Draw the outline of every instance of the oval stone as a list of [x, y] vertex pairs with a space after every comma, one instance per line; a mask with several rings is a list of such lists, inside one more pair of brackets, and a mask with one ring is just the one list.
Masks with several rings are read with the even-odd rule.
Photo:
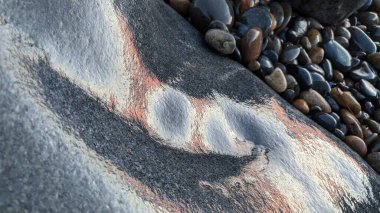
[[202, 32], [206, 32], [211, 21], [218, 20], [225, 24], [227, 27], [231, 28], [234, 22], [234, 14], [230, 0], [193, 0], [189, 10], [190, 19], [192, 23], [198, 30]]
[[276, 32], [274, 33], [278, 33], [284, 30], [287, 26], [289, 22], [292, 17], [292, 8], [290, 4], [286, 2], [280, 2], [281, 5], [283, 9], [284, 13], [284, 19], [281, 25], [278, 26]]
[[270, 7], [270, 11], [274, 16], [276, 20], [277, 26], [277, 27], [281, 26], [284, 20], [284, 11], [280, 3], [276, 2], [272, 2], [271, 4], [270, 2], [269, 9]]
[[312, 62], [308, 54], [305, 49], [301, 47], [300, 50], [299, 56], [298, 56], [297, 60], [300, 65], [305, 66], [307, 64], [311, 64]]
[[368, 12], [362, 12], [357, 15], [358, 18], [361, 24], [368, 26], [374, 25], [378, 25], [379, 23], [379, 19], [378, 15], [374, 12], [370, 12], [366, 11]]
[[352, 58], [348, 51], [338, 43], [336, 41], [332, 40], [323, 45], [325, 51], [325, 55], [332, 63], [334, 67], [343, 71], [348, 71], [351, 67], [351, 62]]
[[314, 121], [326, 129], [331, 132], [336, 128], [337, 124], [337, 123], [336, 119], [332, 116], [326, 113], [322, 112], [321, 113], [317, 113], [314, 115], [313, 116]]
[[331, 91], [331, 95], [334, 99], [335, 101], [339, 103], [340, 106], [345, 108], [349, 110], [355, 114], [358, 114], [361, 110], [361, 106], [359, 102], [355, 99], [349, 91], [341, 91], [338, 87], [334, 87]]
[[316, 29], [312, 28], [308, 31], [307, 36], [308, 38], [312, 47], [315, 47], [319, 45], [322, 41], [322, 37], [321, 33]]
[[361, 93], [370, 99], [373, 100], [378, 98], [378, 94], [379, 92], [372, 84], [367, 81], [363, 79], [358, 82], [358, 87]]
[[349, 39], [351, 38], [351, 34], [348, 29], [342, 26], [337, 26], [339, 27], [336, 27], [335, 31], [335, 35], [337, 36], [341, 36], [347, 38], [345, 39]]
[[286, 64], [289, 63], [294, 60], [299, 56], [300, 51], [300, 47], [297, 45], [293, 45], [295, 46], [289, 46], [284, 48], [282, 52], [280, 57], [280, 61]]
[[295, 90], [291, 89], [287, 89], [285, 92], [281, 93], [281, 96], [286, 100], [289, 102], [292, 102], [296, 97], [297, 96]]
[[340, 36], [337, 36], [335, 39], [336, 43], [337, 42], [342, 46], [347, 49], [349, 48], [350, 44], [348, 39], [344, 37]]
[[345, 123], [348, 129], [348, 132], [353, 135], [363, 138], [363, 134], [360, 123], [357, 119], [352, 113], [345, 109], [342, 109], [340, 113], [341, 120]]
[[325, 98], [328, 103], [330, 106], [333, 112], [339, 113], [340, 109], [340, 107], [338, 103], [329, 95], [327, 96], [325, 97], [327, 98]]
[[314, 64], [318, 64], [321, 63], [324, 57], [324, 50], [322, 48], [318, 47], [313, 47], [309, 52], [309, 56], [312, 61]]
[[245, 11], [242, 15], [241, 17], [241, 21], [244, 25], [245, 24], [251, 28], [255, 28], [257, 27], [261, 29], [265, 37], [269, 35], [271, 31], [272, 22], [272, 18], [270, 12], [270, 10], [266, 7], [262, 6], [258, 6], [256, 7], [250, 8]]
[[287, 83], [287, 88], [289, 89], [293, 89], [298, 86], [298, 83], [295, 78], [291, 75], [288, 74], [284, 77], [286, 77]]
[[317, 73], [313, 72], [311, 75], [313, 80], [313, 84], [312, 88], [322, 95], [324, 96], [328, 95], [331, 91], [331, 88], [327, 81], [325, 81], [324, 77], [321, 75]]
[[329, 113], [331, 112], [331, 108], [327, 101], [322, 97], [319, 93], [312, 89], [308, 89], [310, 90], [303, 91], [300, 95], [300, 98], [305, 100], [308, 103], [309, 107], [316, 106], [320, 106], [323, 111], [324, 112]]
[[351, 32], [350, 47], [354, 49], [358, 49], [363, 51], [368, 54], [377, 52], [377, 48], [375, 44], [368, 35], [359, 28], [355, 26], [353, 26], [349, 28], [350, 32]]
[[258, 60], [260, 64], [263, 75], [267, 75], [271, 74], [274, 68], [274, 67], [272, 63], [269, 58], [263, 55], [261, 55]]
[[306, 101], [302, 99], [298, 99], [293, 102], [293, 106], [294, 106], [304, 114], [308, 114], [310, 110], [308, 105]]
[[287, 82], [285, 76], [281, 70], [282, 69], [276, 68], [272, 73], [266, 76], [265, 75], [265, 80], [272, 89], [279, 93], [280, 93], [284, 92], [287, 88]]
[[252, 28], [246, 32], [242, 40], [241, 41], [241, 48], [244, 62], [248, 63], [251, 61], [257, 60], [260, 55], [263, 40], [263, 36], [262, 32], [260, 28]]
[[289, 29], [287, 33], [287, 37], [289, 41], [293, 42], [297, 42], [307, 31], [308, 24], [306, 19], [300, 16], [296, 16], [292, 21], [292, 24]]
[[367, 153], [367, 147], [365, 143], [362, 139], [358, 137], [353, 135], [350, 135], [345, 137], [345, 143], [352, 149], [359, 154], [359, 155], [364, 157]]
[[312, 78], [310, 72], [306, 69], [298, 65], [290, 64], [289, 66], [288, 64], [288, 69], [289, 73], [293, 75], [296, 79], [299, 84], [301, 89], [305, 90], [310, 88], [314, 85], [313, 84]]
[[236, 47], [236, 42], [234, 36], [229, 33], [222, 30], [216, 29], [211, 29], [210, 31], [209, 29], [205, 35], [205, 39], [208, 44], [212, 47], [219, 52], [223, 54], [232, 54], [234, 51]]

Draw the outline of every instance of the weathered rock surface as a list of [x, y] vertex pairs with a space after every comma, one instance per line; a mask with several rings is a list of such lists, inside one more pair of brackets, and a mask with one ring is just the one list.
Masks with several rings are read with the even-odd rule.
[[53, 2], [46, 0], [16, 1], [0, 0], [0, 211], [5, 212], [43, 211], [54, 212], [132, 212], [167, 211], [174, 212], [182, 210], [199, 211], [277, 211], [290, 212], [313, 211], [317, 212], [352, 211], [374, 212], [379, 211], [380, 178], [371, 167], [344, 143], [300, 113], [241, 65], [216, 54], [205, 46], [202, 35], [163, 2], [154, 0], [78, 1], [65, 0]]

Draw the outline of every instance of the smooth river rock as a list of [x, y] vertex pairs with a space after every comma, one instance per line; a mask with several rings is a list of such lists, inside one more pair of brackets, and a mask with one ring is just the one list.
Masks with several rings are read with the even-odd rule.
[[327, 101], [324, 98], [324, 97], [314, 90], [312, 89], [310, 89], [305, 91], [300, 94], [300, 97], [308, 103], [309, 107], [316, 106], [320, 106], [323, 111], [324, 112], [329, 113], [331, 112], [331, 108]]
[[219, 52], [223, 54], [232, 54], [234, 51], [236, 47], [236, 42], [233, 36], [227, 32], [224, 31], [219, 29], [209, 29], [205, 35], [205, 41], [212, 47]]
[[272, 73], [266, 76], [265, 75], [265, 80], [272, 89], [279, 93], [284, 92], [287, 88], [287, 82], [284, 73], [278, 68], [276, 68]]
[[351, 136], [346, 136], [345, 139], [346, 144], [354, 150], [360, 155], [364, 157], [366, 155], [367, 151], [367, 147], [364, 141], [360, 138], [356, 136], [350, 135]]
[[251, 29], [247, 31], [241, 41], [241, 48], [243, 57], [243, 61], [247, 63], [257, 60], [260, 55], [263, 40], [263, 36], [262, 32], [260, 28], [251, 28]]
[[323, 44], [325, 55], [332, 63], [335, 67], [342, 70], [342, 71], [346, 71], [350, 69], [352, 64], [351, 63], [352, 58], [348, 51], [342, 46], [337, 42], [333, 40], [331, 40], [326, 43]]

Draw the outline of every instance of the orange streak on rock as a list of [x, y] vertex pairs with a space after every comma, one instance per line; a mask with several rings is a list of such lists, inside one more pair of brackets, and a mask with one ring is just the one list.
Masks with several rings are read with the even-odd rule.
[[207, 148], [202, 141], [202, 135], [201, 128], [202, 128], [200, 124], [204, 122], [201, 122], [203, 118], [205, 109], [208, 105], [209, 107], [210, 102], [208, 99], [204, 99], [190, 98], [191, 105], [194, 107], [195, 111], [195, 118], [194, 129], [193, 134], [191, 138], [191, 143], [188, 148], [195, 152], [201, 153], [205, 153], [207, 152]]
[[118, 15], [119, 22], [123, 36], [124, 42], [124, 48], [125, 68], [128, 69], [127, 73], [130, 73], [130, 81], [131, 79], [130, 89], [131, 97], [127, 100], [132, 100], [128, 103], [125, 103], [127, 107], [123, 114], [126, 118], [133, 119], [137, 120], [147, 127], [146, 115], [147, 97], [150, 92], [155, 90], [161, 86], [161, 82], [156, 78], [150, 74], [147, 69], [144, 65], [140, 58], [139, 53], [134, 44], [132, 35], [127, 26], [126, 21], [122, 15]]

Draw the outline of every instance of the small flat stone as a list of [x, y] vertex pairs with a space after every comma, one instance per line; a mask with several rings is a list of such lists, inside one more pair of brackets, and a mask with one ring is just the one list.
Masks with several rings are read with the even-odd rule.
[[367, 97], [373, 100], [376, 99], [378, 99], [378, 95], [379, 91], [370, 83], [367, 81], [363, 79], [361, 79], [358, 83], [358, 87], [361, 93]]
[[358, 137], [353, 135], [350, 135], [345, 137], [345, 143], [352, 149], [359, 154], [359, 155], [364, 157], [367, 153], [367, 147], [365, 143], [362, 139]]
[[337, 36], [335, 39], [336, 43], [337, 42], [342, 46], [347, 49], [349, 48], [350, 44], [349, 39], [346, 38], [341, 36]]
[[257, 60], [260, 55], [262, 46], [263, 39], [263, 35], [261, 29], [259, 28], [252, 28], [246, 32], [242, 40], [241, 41], [241, 48], [244, 62], [248, 63], [251, 61]]
[[284, 48], [282, 52], [280, 57], [280, 61], [286, 64], [289, 63], [294, 60], [299, 56], [300, 51], [300, 47], [297, 45], [293, 45], [295, 46], [289, 46]]
[[318, 64], [321, 63], [324, 57], [324, 50], [322, 48], [318, 47], [313, 47], [309, 52], [309, 56], [312, 61], [314, 64]]
[[351, 38], [351, 34], [348, 29], [342, 26], [337, 26], [335, 31], [335, 35], [337, 36], [341, 36], [347, 38], [345, 39], [349, 39]]
[[348, 51], [342, 46], [337, 42], [333, 40], [331, 40], [323, 45], [325, 52], [325, 56], [331, 61], [333, 66], [343, 71], [348, 71], [351, 67], [351, 62], [352, 58]]
[[298, 99], [293, 102], [293, 106], [294, 106], [304, 114], [308, 114], [310, 110], [308, 105], [306, 101], [302, 99]]
[[342, 109], [340, 113], [341, 118], [343, 122], [347, 125], [348, 131], [351, 134], [359, 137], [362, 138], [364, 137], [363, 134], [360, 123], [356, 117], [349, 111], [345, 109]]
[[313, 117], [314, 121], [326, 129], [331, 132], [336, 128], [337, 124], [337, 122], [334, 117], [326, 113], [322, 112], [321, 112], [313, 115]]
[[294, 98], [295, 100], [296, 94], [295, 90], [291, 89], [287, 89], [285, 92], [281, 93], [281, 96], [286, 100], [289, 102], [293, 102]]
[[212, 47], [219, 52], [223, 54], [232, 54], [234, 51], [236, 47], [236, 42], [234, 36], [229, 33], [222, 30], [216, 29], [211, 29], [210, 31], [209, 29], [205, 35], [205, 39], [208, 44]]
[[379, 18], [377, 14], [378, 13], [367, 11], [366, 12], [362, 12], [357, 15], [358, 18], [361, 24], [368, 26], [374, 25], [378, 25], [379, 23]]
[[274, 69], [274, 67], [270, 59], [267, 57], [263, 55], [262, 55], [258, 58], [259, 64], [260, 62], [261, 69], [264, 75], [268, 75], [271, 74]]
[[284, 20], [284, 11], [280, 3], [276, 2], [273, 2], [269, 4], [270, 11], [274, 16], [276, 20], [277, 26], [277, 28], [282, 25], [282, 24]]
[[287, 27], [288, 24], [292, 17], [292, 7], [289, 3], [285, 2], [280, 2], [281, 5], [283, 9], [284, 13], [284, 19], [282, 23], [282, 24], [277, 27], [276, 33], [280, 32]]
[[361, 110], [361, 106], [360, 104], [353, 96], [349, 91], [341, 91], [338, 87], [334, 87], [331, 91], [331, 95], [334, 99], [335, 101], [339, 103], [339, 105], [349, 110], [355, 114], [358, 114]]
[[300, 16], [296, 16], [292, 21], [292, 24], [289, 29], [287, 33], [288, 40], [292, 42], [297, 42], [302, 36], [306, 34], [307, 30], [308, 24], [306, 19]]
[[317, 47], [322, 41], [322, 37], [321, 33], [316, 29], [312, 28], [308, 31], [307, 36], [310, 42], [312, 48], [313, 47]]
[[279, 93], [280, 93], [284, 92], [287, 88], [287, 82], [285, 76], [281, 70], [282, 69], [277, 68], [269, 75], [265, 76], [265, 80], [272, 89]]
[[300, 52], [297, 58], [297, 60], [299, 64], [300, 65], [305, 66], [307, 64], [311, 64], [312, 62], [312, 61], [309, 56], [305, 49], [301, 47], [300, 50]]
[[330, 106], [323, 96], [322, 97], [319, 93], [312, 89], [308, 89], [310, 90], [303, 91], [300, 95], [300, 98], [305, 100], [308, 103], [309, 107], [316, 106], [318, 106], [322, 108], [323, 112], [329, 113], [331, 112], [331, 108]]
[[272, 18], [270, 14], [270, 10], [267, 7], [263, 6], [256, 6], [258, 7], [253, 7], [248, 9], [242, 14], [241, 19], [241, 23], [245, 24], [251, 28], [257, 28], [257, 27], [261, 29], [265, 37], [269, 35], [271, 31], [272, 22]]
[[340, 112], [340, 107], [338, 103], [329, 95], [327, 96], [325, 97], [327, 98], [325, 98], [328, 103], [330, 106], [332, 110], [332, 111], [337, 113]]
[[312, 88], [319, 93], [325, 97], [327, 95], [331, 92], [331, 88], [327, 81], [325, 80], [323, 76], [317, 73], [313, 72], [311, 74], [313, 80], [313, 84]]
[[313, 81], [310, 72], [305, 68], [298, 65], [291, 64], [287, 66], [289, 73], [293, 75], [296, 79], [301, 89], [306, 90], [312, 87], [313, 85]]
[[354, 49], [358, 49], [363, 51], [368, 54], [377, 52], [377, 48], [375, 44], [371, 39], [364, 31], [359, 28], [355, 26], [353, 26], [349, 28], [349, 29], [352, 35], [350, 41], [350, 48]]
[[306, 50], [310, 50], [312, 47], [311, 43], [308, 37], [307, 36], [303, 36], [300, 41], [301, 46]]

